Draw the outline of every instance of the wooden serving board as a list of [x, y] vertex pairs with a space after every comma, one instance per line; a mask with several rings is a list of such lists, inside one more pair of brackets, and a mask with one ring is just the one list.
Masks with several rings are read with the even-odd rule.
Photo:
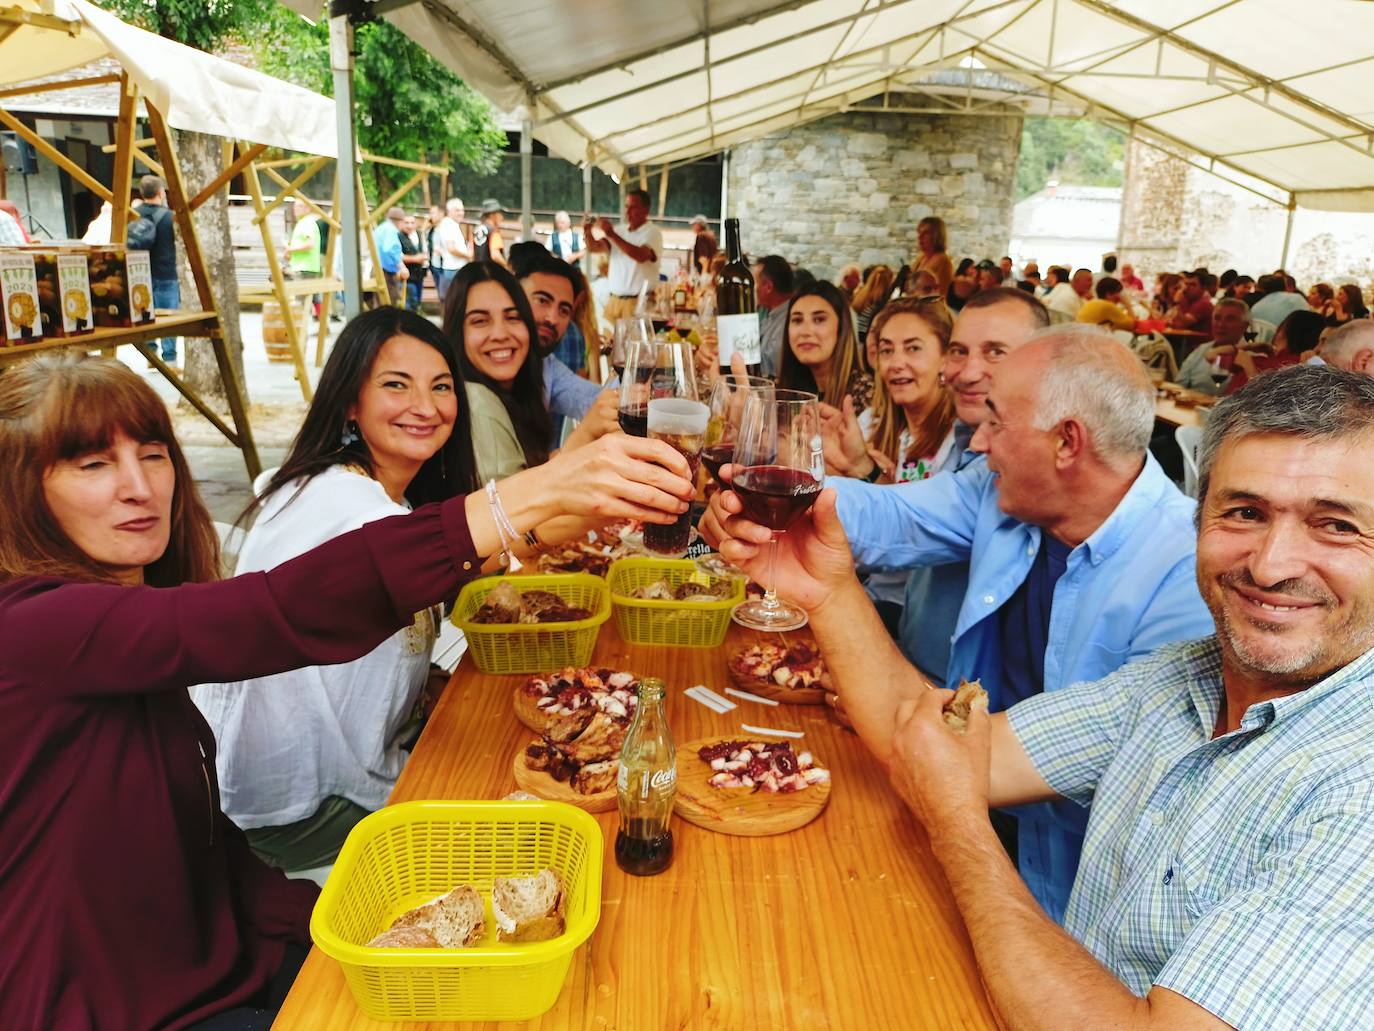
[[525, 726], [537, 733], [542, 735], [548, 726], [549, 722], [544, 716], [542, 710], [537, 706], [535, 698], [525, 693], [523, 682], [513, 690], [513, 709], [518, 720]]
[[832, 786], [830, 781], [814, 784], [797, 793], [777, 794], [745, 788], [714, 788], [707, 783], [715, 771], [696, 754], [700, 748], [728, 740], [742, 740], [742, 734], [699, 739], [679, 745], [677, 756], [677, 783], [673, 811], [685, 821], [705, 829], [738, 836], [759, 837], [786, 833], [800, 828], [816, 819], [827, 805]]
[[824, 704], [826, 690], [820, 687], [793, 689], [785, 688], [775, 683], [739, 675], [733, 668], [728, 668], [728, 673], [733, 684], [737, 689], [788, 704], [809, 705]]
[[514, 756], [512, 767], [514, 778], [520, 789], [548, 800], [565, 802], [591, 813], [606, 812], [617, 808], [617, 793], [614, 787], [599, 793], [588, 795], [579, 793], [567, 782], [559, 782], [544, 771], [530, 769], [525, 762], [525, 744]]

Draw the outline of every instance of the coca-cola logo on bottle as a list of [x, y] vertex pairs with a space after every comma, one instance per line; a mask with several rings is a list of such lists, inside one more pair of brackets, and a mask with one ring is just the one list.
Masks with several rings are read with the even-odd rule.
[[676, 768], [669, 768], [662, 770], [656, 771], [651, 774], [650, 780], [650, 784], [653, 789], [670, 789], [675, 787], [676, 775]]

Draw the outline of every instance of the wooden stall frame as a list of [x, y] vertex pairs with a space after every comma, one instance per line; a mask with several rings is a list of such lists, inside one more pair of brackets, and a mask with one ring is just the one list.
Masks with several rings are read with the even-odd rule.
[[[230, 358], [220, 323], [217, 305], [192, 213], [211, 193], [203, 192], [193, 200], [188, 197], [172, 138], [161, 112], [139, 94], [136, 86], [123, 71], [116, 77], [120, 87], [120, 106], [115, 128], [113, 181], [108, 188], [4, 108], [0, 96], [0, 123], [14, 132], [95, 195], [112, 204], [111, 244], [125, 243], [128, 223], [139, 217], [129, 204], [135, 158], [155, 171], [167, 182], [167, 199], [197, 291], [201, 311], [159, 312], [151, 326], [100, 330], [80, 336], [56, 338], [18, 347], [0, 347], [0, 366], [40, 351], [72, 348], [113, 354], [117, 346], [133, 345], [164, 378], [242, 454], [250, 480], [261, 472], [261, 464], [252, 434], [243, 387]], [[154, 341], [165, 336], [207, 337], [213, 349], [234, 427], [227, 426], [210, 405], [170, 366], [162, 361]], [[151, 140], [135, 138], [139, 99], [143, 100]], [[60, 83], [64, 89], [112, 82], [108, 75]], [[5, 96], [22, 95], [44, 87], [17, 87], [5, 90]], [[0, 31], [11, 13], [0, 9]], [[146, 150], [156, 147], [156, 161]]]
[[[255, 304], [274, 298], [282, 311], [296, 376], [306, 402], [314, 395], [306, 368], [305, 343], [308, 328], [310, 298], [317, 293], [321, 296], [314, 363], [317, 369], [323, 365], [333, 296], [344, 284], [332, 274], [340, 225], [333, 213], [338, 207], [339, 185], [336, 163], [331, 212], [326, 212], [302, 189], [329, 165], [332, 159], [306, 155], [261, 157], [266, 149], [239, 143], [237, 159], [227, 162], [226, 172], [201, 193], [207, 196], [226, 185], [241, 170], [254, 208], [254, 222], [260, 229], [269, 269], [269, 287], [245, 287], [239, 294], [240, 303]], [[283, 269], [285, 252], [278, 249], [270, 227], [270, 217], [277, 208], [297, 198], [331, 229], [323, 261], [326, 273], [310, 279], [287, 279]], [[370, 212], [365, 200], [360, 200], [359, 228], [371, 229], [385, 217], [385, 211], [430, 174], [443, 174], [440, 167], [363, 153], [364, 161], [409, 169], [415, 174]], [[362, 289], [386, 296], [387, 288], [375, 242], [370, 231], [364, 235], [372, 258], [373, 277]], [[276, 195], [268, 202], [263, 186], [263, 176], [277, 186]], [[364, 198], [360, 175], [357, 184], [359, 199]]]

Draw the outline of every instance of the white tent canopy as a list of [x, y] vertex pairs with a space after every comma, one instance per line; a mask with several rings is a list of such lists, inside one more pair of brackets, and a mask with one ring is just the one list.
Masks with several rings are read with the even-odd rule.
[[0, 86], [11, 86], [60, 73], [105, 57], [114, 57], [171, 126], [321, 156], [337, 155], [334, 105], [328, 98], [127, 24], [83, 0], [0, 0], [0, 13], [15, 14], [15, 21], [0, 21]]
[[[1006, 109], [1097, 117], [1152, 141], [1198, 154], [1203, 165], [1283, 204], [1334, 210], [1374, 210], [1374, 4], [1336, 0], [999, 0], [572, 0], [519, 5], [505, 0], [380, 0], [376, 9], [501, 108], [529, 111], [536, 136], [559, 156], [622, 176], [633, 165], [683, 162], [825, 115], [916, 91], [939, 109], [974, 114]], [[284, 0], [301, 13], [319, 16], [320, 0]]]

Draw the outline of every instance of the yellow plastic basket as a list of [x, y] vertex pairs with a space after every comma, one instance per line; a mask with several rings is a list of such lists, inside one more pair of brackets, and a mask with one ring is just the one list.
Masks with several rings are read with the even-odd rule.
[[617, 628], [622, 638], [628, 643], [709, 648], [720, 647], [730, 624], [730, 611], [744, 599], [744, 580], [734, 579], [729, 597], [719, 601], [695, 602], [638, 599], [628, 596], [637, 588], [662, 580], [674, 588], [687, 581], [709, 584], [718, 579], [701, 572], [691, 560], [632, 557], [616, 560], [609, 569], [607, 579]]
[[[364, 818], [351, 830], [312, 914], [310, 929], [315, 944], [326, 955], [338, 961], [361, 1011], [378, 1020], [485, 1021], [534, 1019], [552, 1007], [562, 989], [574, 951], [590, 937], [599, 922], [605, 838], [595, 819], [576, 807], [552, 801], [416, 801], [389, 806]], [[487, 936], [478, 946], [462, 949], [366, 948], [364, 944], [389, 927], [395, 917], [461, 884], [470, 885], [485, 897]], [[564, 935], [537, 943], [498, 943], [490, 907], [491, 885], [497, 875], [533, 874], [546, 866], [560, 873], [566, 888]]]
[[[460, 594], [451, 617], [453, 624], [463, 631], [478, 669], [487, 674], [535, 673], [570, 666], [585, 666], [590, 660], [600, 627], [610, 616], [610, 598], [605, 579], [584, 573], [520, 575], [512, 578], [494, 577], [480, 579], [467, 584]], [[537, 624], [479, 624], [470, 621], [489, 593], [506, 578], [520, 591], [545, 590], [557, 595], [572, 605], [589, 609], [593, 613], [588, 619], [569, 622]]]

